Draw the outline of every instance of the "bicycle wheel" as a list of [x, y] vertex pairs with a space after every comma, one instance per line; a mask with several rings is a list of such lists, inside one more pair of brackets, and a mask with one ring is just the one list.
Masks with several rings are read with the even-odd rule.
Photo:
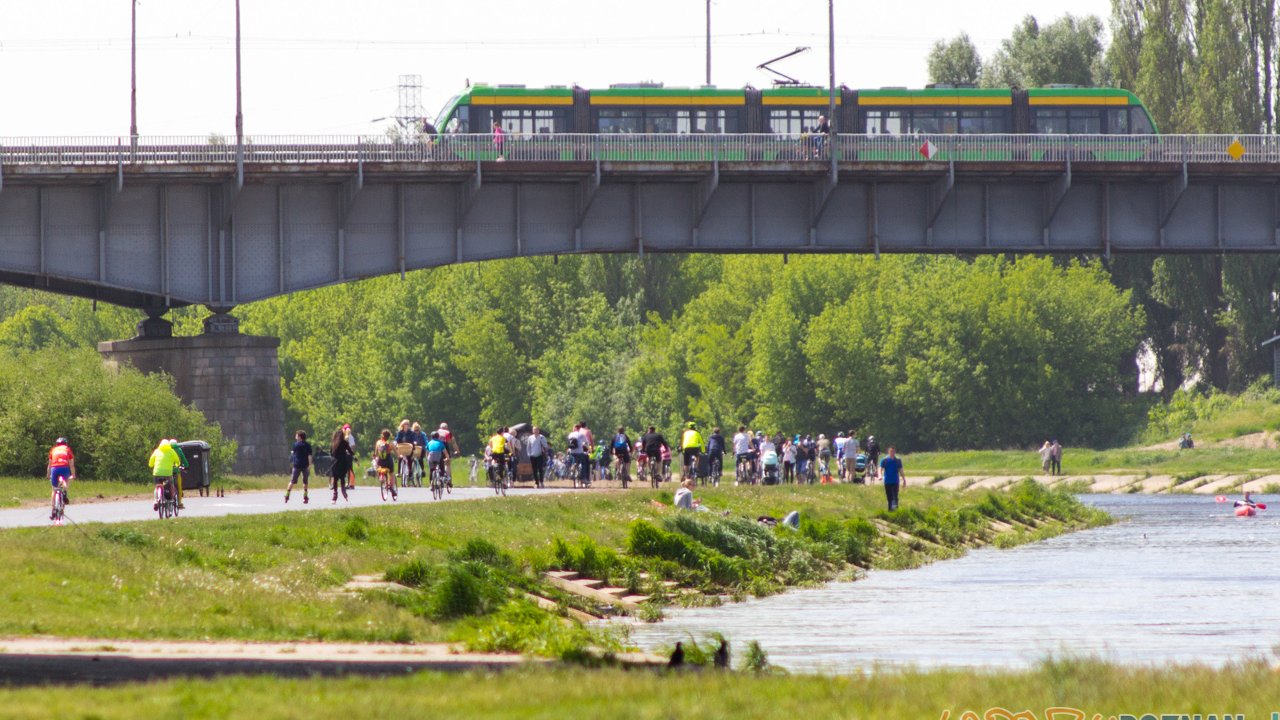
[[385, 502], [388, 498], [388, 486], [395, 481], [389, 478], [387, 474], [379, 474], [379, 482], [381, 499]]
[[51, 519], [56, 524], [61, 524], [64, 513], [64, 504], [61, 489], [54, 489], [53, 493]]

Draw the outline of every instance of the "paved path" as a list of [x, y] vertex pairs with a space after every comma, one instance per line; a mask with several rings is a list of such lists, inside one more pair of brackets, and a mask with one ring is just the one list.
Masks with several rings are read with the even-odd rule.
[[[301, 491], [295, 491], [288, 504], [283, 503], [283, 491], [259, 491], [236, 493], [221, 497], [186, 496], [180, 518], [262, 514], [281, 512], [312, 512], [340, 508], [377, 506], [434, 502], [428, 488], [402, 488], [397, 503], [383, 502], [377, 487], [361, 486], [349, 493], [349, 500], [338, 499], [336, 504], [330, 503], [330, 491], [312, 492], [310, 503], [303, 505]], [[158, 519], [150, 499], [76, 504], [75, 489], [72, 485], [71, 494], [72, 503], [66, 507], [68, 519], [79, 524], [96, 522], [111, 523]], [[50, 526], [48, 507], [40, 506], [0, 511], [0, 528]], [[490, 488], [456, 488], [444, 497], [444, 501], [471, 500], [496, 497]], [[508, 491], [508, 497], [564, 492], [557, 488], [538, 489], [514, 488]]]

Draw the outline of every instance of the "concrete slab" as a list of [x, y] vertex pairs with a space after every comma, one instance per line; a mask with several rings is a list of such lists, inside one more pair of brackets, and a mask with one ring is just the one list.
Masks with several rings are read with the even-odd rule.
[[961, 475], [948, 477], [930, 486], [944, 489], [957, 490], [963, 489], [978, 479], [972, 476], [965, 476]]
[[1225, 492], [1239, 485], [1244, 481], [1246, 476], [1238, 475], [1226, 475], [1217, 477], [1217, 478], [1207, 483], [1194, 488], [1192, 492], [1196, 494], [1204, 494], [1213, 495]]
[[1268, 475], [1259, 477], [1244, 484], [1240, 491], [1247, 491], [1253, 493], [1262, 493], [1268, 486], [1275, 485], [1280, 485], [1280, 475]]
[[1097, 475], [1093, 477], [1094, 482], [1089, 486], [1089, 492], [1094, 493], [1115, 493], [1137, 482], [1141, 478], [1131, 475]]
[[1174, 484], [1175, 480], [1172, 476], [1164, 475], [1155, 475], [1138, 481], [1134, 485], [1139, 488], [1139, 492], [1146, 494], [1153, 494], [1167, 492]]
[[1022, 478], [1019, 476], [990, 476], [979, 480], [971, 485], [967, 489], [974, 490], [997, 489], [1003, 488], [1016, 482]]

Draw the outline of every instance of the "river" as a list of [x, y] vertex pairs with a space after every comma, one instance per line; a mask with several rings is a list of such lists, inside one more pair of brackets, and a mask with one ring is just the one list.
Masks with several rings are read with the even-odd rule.
[[1212, 665], [1263, 655], [1274, 658], [1280, 643], [1280, 502], [1253, 518], [1233, 518], [1231, 506], [1205, 496], [1085, 495], [1081, 501], [1113, 514], [1116, 524], [1006, 550], [987, 548], [911, 571], [872, 571], [864, 578], [713, 608], [667, 609], [665, 622], [634, 626], [632, 638], [641, 647], [654, 648], [718, 630], [729, 637], [736, 657], [750, 640], [758, 640], [774, 664], [793, 671], [851, 673], [877, 666], [956, 667], [1026, 667], [1048, 656], [1083, 655], [1124, 663], [1202, 662]]

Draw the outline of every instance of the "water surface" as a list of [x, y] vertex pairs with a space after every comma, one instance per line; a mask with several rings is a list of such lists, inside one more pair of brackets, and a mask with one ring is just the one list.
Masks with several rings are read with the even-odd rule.
[[864, 579], [713, 608], [668, 609], [666, 622], [633, 627], [633, 641], [647, 649], [720, 630], [730, 638], [736, 655], [749, 640], [759, 640], [775, 665], [798, 671], [856, 672], [877, 665], [1022, 667], [1051, 655], [1089, 655], [1124, 663], [1202, 662], [1215, 665], [1259, 655], [1274, 657], [1273, 648], [1280, 645], [1280, 501], [1258, 497], [1271, 506], [1253, 519], [1233, 518], [1231, 507], [1204, 496], [1095, 495], [1080, 498], [1118, 517], [1117, 524], [1006, 550], [982, 549], [961, 558], [907, 571], [873, 571]]

